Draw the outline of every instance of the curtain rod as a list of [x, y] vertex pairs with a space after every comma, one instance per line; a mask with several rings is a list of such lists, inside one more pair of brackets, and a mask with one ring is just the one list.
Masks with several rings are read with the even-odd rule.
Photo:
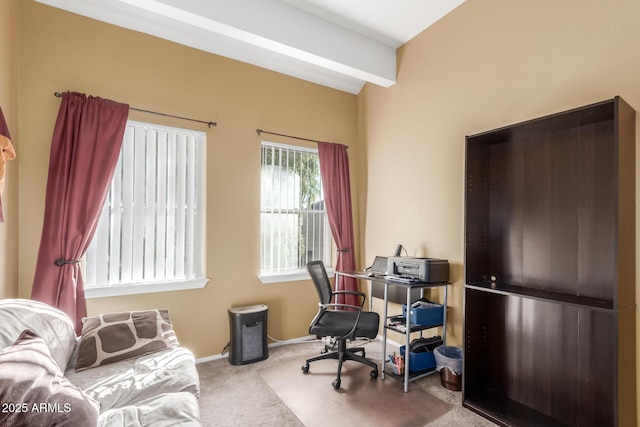
[[[206, 124], [209, 128], [217, 126], [216, 122], [209, 121], [205, 121], [184, 117], [169, 114], [147, 110], [137, 108], [129, 106], [129, 109], [141, 112], [158, 115], [162, 116], [175, 118], [194, 122]], [[56, 92], [53, 94], [57, 97], [62, 97], [62, 93]]]
[[316, 140], [300, 137], [289, 135], [283, 134], [267, 131], [260, 129], [256, 129], [256, 132], [259, 137], [261, 133], [265, 133], [267, 134], [280, 136], [290, 138], [301, 140], [318, 143], [319, 142], [324, 142], [322, 141]]

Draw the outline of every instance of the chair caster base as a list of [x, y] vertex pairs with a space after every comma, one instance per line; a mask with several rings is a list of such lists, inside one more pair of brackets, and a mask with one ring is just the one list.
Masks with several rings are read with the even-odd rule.
[[309, 363], [307, 363], [301, 367], [302, 372], [306, 374], [307, 373], [309, 372]]
[[333, 389], [334, 388], [336, 390], [340, 389], [341, 385], [341, 380], [339, 379], [337, 379], [332, 382]]

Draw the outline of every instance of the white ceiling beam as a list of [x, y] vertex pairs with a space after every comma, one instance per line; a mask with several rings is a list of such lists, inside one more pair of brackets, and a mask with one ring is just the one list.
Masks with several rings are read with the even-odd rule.
[[278, 0], [118, 0], [122, 2], [171, 19], [251, 45], [369, 82], [386, 87], [394, 85], [396, 77], [396, 52], [393, 48], [303, 11]]
[[366, 81], [387, 88], [396, 82], [396, 53], [394, 48], [337, 25], [278, 0], [36, 0], [43, 3], [98, 20], [149, 34], [202, 50], [352, 93], [358, 93]]

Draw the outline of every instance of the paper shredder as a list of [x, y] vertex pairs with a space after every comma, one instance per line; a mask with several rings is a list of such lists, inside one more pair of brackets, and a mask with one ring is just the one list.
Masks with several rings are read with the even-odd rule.
[[233, 365], [242, 365], [264, 360], [268, 358], [267, 334], [267, 319], [268, 307], [263, 304], [250, 306], [233, 308], [228, 309], [230, 333], [229, 362]]

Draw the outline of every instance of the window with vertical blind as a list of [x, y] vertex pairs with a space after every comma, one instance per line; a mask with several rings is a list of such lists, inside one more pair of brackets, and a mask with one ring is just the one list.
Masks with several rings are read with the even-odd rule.
[[306, 270], [306, 263], [313, 260], [323, 260], [329, 269], [331, 265], [331, 236], [326, 213], [320, 174], [318, 151], [314, 149], [262, 141], [261, 148], [261, 195], [260, 278], [265, 283], [277, 281], [296, 280], [308, 277]]
[[85, 257], [85, 289], [88, 297], [173, 290], [205, 286], [207, 280], [204, 276], [204, 207], [205, 153], [206, 133], [133, 121], [128, 121], [119, 160], [99, 221], [95, 235]]

